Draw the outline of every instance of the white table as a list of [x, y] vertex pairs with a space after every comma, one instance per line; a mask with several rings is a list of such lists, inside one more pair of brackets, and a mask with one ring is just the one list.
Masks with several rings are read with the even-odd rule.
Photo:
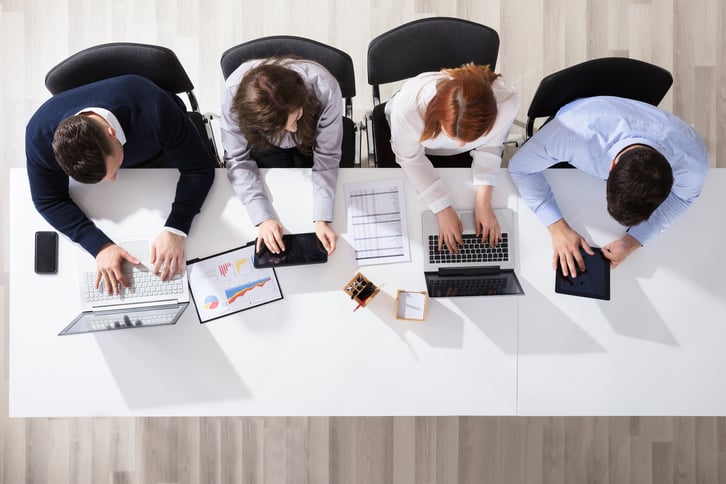
[[[39, 277], [32, 272], [33, 231], [48, 228], [31, 206], [24, 170], [11, 170], [10, 416], [93, 415], [511, 415], [726, 415], [726, 387], [721, 376], [726, 365], [726, 283], [726, 259], [721, 255], [726, 241], [726, 169], [711, 169], [700, 198], [674, 226], [634, 254], [612, 273], [612, 300], [607, 302], [554, 294], [549, 233], [526, 207], [520, 207], [508, 175], [503, 174], [493, 204], [517, 211], [518, 274], [527, 295], [478, 298], [432, 299], [426, 323], [395, 321], [393, 310], [396, 289], [424, 290], [419, 241], [421, 205], [407, 184], [406, 194], [412, 262], [366, 267], [361, 270], [384, 289], [368, 308], [356, 311], [341, 289], [356, 270], [346, 236], [343, 182], [401, 177], [396, 169], [351, 169], [341, 171], [334, 227], [342, 235], [338, 250], [326, 265], [279, 269], [278, 276], [286, 299], [200, 326], [191, 307], [176, 326], [63, 337], [55, 335], [78, 311], [74, 264], [80, 249], [61, 237], [59, 275]], [[165, 219], [176, 178], [175, 172], [128, 170], [113, 184], [73, 187], [77, 200], [110, 235], [156, 229]], [[575, 170], [552, 170], [547, 174], [568, 222], [595, 245], [605, 245], [624, 231], [608, 217], [604, 204], [604, 183]], [[187, 247], [190, 259], [234, 247], [256, 236], [221, 169], [201, 215], [196, 218]], [[311, 231], [308, 215], [311, 211], [309, 172], [302, 170], [269, 170], [264, 175], [284, 224], [289, 232]], [[460, 209], [471, 206], [473, 194], [468, 170], [440, 170]], [[155, 188], [143, 195], [145, 209], [138, 206], [140, 187]]]
[[[338, 249], [326, 265], [282, 268], [277, 273], [285, 299], [201, 325], [191, 306], [175, 326], [57, 337], [57, 333], [79, 313], [76, 276], [76, 256], [86, 256], [79, 247], [61, 236], [59, 274], [38, 276], [32, 270], [34, 231], [50, 228], [32, 207], [25, 171], [11, 168], [10, 255], [10, 416], [155, 415], [510, 415], [516, 412], [517, 380], [517, 296], [479, 298], [431, 299], [426, 323], [398, 321], [393, 317], [396, 289], [424, 290], [420, 243], [420, 213], [424, 208], [407, 184], [406, 194], [412, 262], [364, 267], [361, 271], [383, 289], [366, 309], [357, 310], [341, 289], [357, 270], [345, 232], [344, 182], [403, 177], [399, 170], [348, 169], [340, 172], [333, 228], [341, 235]], [[72, 196], [111, 238], [158, 230], [167, 215], [178, 173], [172, 170], [123, 170], [116, 182], [90, 186], [73, 184]], [[241, 245], [257, 235], [239, 201], [235, 198], [223, 170], [218, 170], [214, 185], [200, 215], [195, 219], [187, 245], [188, 258], [201, 257]], [[277, 210], [288, 232], [312, 231], [309, 170], [271, 170], [263, 172]], [[457, 207], [471, 207], [473, 196], [469, 170], [442, 170], [443, 179], [454, 189]], [[495, 206], [517, 207], [517, 196], [506, 174], [495, 197]]]
[[[549, 233], [526, 208], [520, 211], [520, 275], [527, 297], [519, 299], [518, 378], [518, 415], [726, 415], [726, 389], [723, 374], [726, 369], [726, 282], [726, 258], [723, 253], [726, 246], [726, 169], [712, 169], [708, 175], [701, 196], [669, 230], [653, 238], [647, 246], [637, 250], [611, 274], [611, 302], [554, 294]], [[605, 183], [574, 170], [550, 170], [547, 176], [564, 215], [570, 225], [597, 247], [622, 236], [624, 229], [607, 216], [605, 205]]]

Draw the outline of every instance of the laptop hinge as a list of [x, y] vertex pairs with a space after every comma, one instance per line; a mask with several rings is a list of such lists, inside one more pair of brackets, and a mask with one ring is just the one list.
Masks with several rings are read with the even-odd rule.
[[455, 267], [439, 268], [438, 271], [438, 275], [442, 277], [463, 276], [472, 276], [495, 275], [500, 274], [501, 270], [500, 266], [489, 266], [485, 267], [463, 267], [459, 268]]
[[174, 305], [178, 304], [179, 301], [176, 299], [169, 299], [167, 300], [159, 300], [141, 303], [137, 302], [104, 306], [99, 306], [92, 308], [92, 312], [102, 311], [130, 309], [139, 309], [141, 308], [152, 307]]

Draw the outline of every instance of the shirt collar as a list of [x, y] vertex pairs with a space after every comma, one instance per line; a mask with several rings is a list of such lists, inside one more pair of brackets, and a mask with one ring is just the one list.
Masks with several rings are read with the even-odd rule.
[[121, 144], [125, 146], [126, 140], [125, 134], [118, 120], [114, 114], [110, 111], [106, 109], [98, 107], [88, 107], [79, 111], [76, 115], [86, 112], [91, 112], [101, 117], [113, 128], [115, 132], [115, 136]]
[[635, 137], [623, 138], [612, 145], [608, 151], [608, 159], [613, 160], [622, 150], [631, 145], [638, 144], [647, 146], [657, 151], [662, 154], [664, 154], [664, 149], [657, 143], [650, 139]]

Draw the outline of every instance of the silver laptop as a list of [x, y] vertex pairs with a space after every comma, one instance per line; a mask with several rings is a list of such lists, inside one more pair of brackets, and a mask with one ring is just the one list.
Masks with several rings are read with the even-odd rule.
[[438, 221], [436, 215], [430, 211], [425, 211], [422, 215], [422, 247], [424, 251], [424, 269], [429, 297], [445, 297], [523, 294], [523, 290], [514, 272], [515, 263], [513, 245], [514, 212], [510, 209], [493, 209], [499, 222], [501, 231], [501, 239], [497, 246], [490, 246], [488, 242], [482, 245], [481, 238], [476, 236], [474, 210], [456, 211], [462, 223], [464, 244], [455, 255], [445, 247], [438, 251]]
[[79, 291], [82, 311], [59, 335], [73, 334], [120, 329], [167, 325], [175, 324], [189, 303], [189, 291], [186, 272], [167, 281], [163, 281], [153, 273], [153, 266], [150, 262], [150, 241], [144, 240], [118, 244], [142, 262], [138, 266], [123, 262], [122, 269], [130, 283], [128, 288], [121, 286], [118, 295], [108, 295], [103, 282], [95, 289], [96, 268], [94, 260], [85, 254], [79, 259], [78, 268]]

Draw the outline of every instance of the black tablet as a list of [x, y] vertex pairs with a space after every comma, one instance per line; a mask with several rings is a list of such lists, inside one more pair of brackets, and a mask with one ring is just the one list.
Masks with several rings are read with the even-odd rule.
[[604, 257], [600, 248], [592, 247], [594, 255], [587, 254], [582, 248], [580, 249], [584, 259], [586, 270], [577, 274], [575, 278], [564, 276], [560, 265], [558, 263], [555, 279], [555, 293], [606, 300], [610, 300], [610, 261]]
[[300, 234], [287, 234], [283, 235], [283, 242], [286, 250], [278, 254], [273, 254], [263, 243], [261, 250], [254, 256], [254, 267], [260, 268], [324, 263], [328, 260], [327, 252], [318, 238], [315, 233], [302, 233]]

